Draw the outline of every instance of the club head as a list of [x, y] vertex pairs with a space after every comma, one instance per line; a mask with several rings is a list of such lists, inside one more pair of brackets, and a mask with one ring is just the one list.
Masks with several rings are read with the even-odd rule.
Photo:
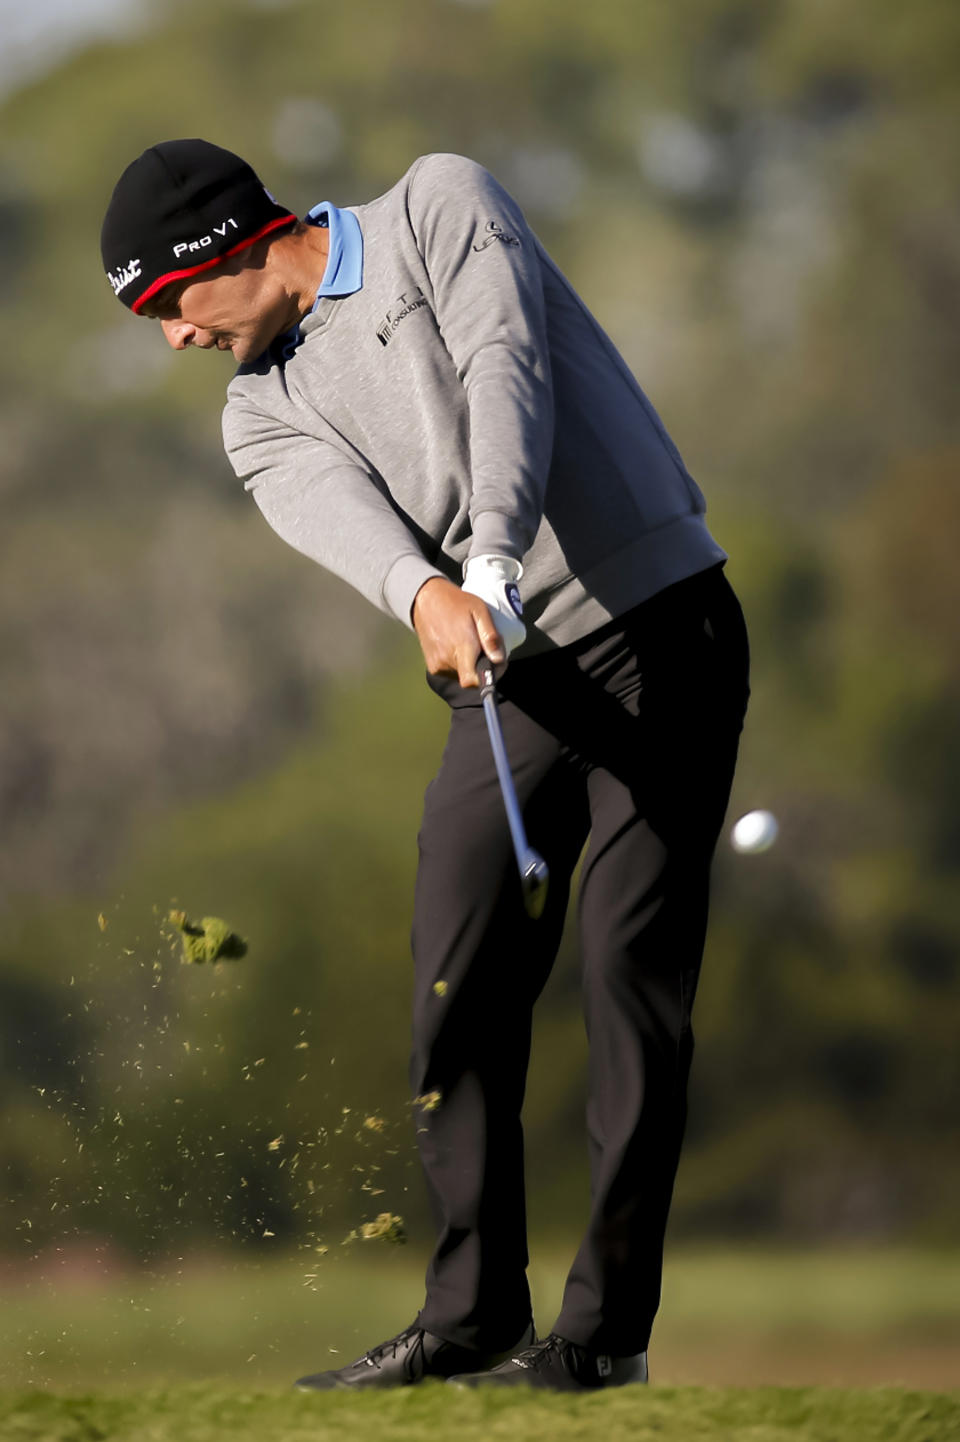
[[540, 855], [531, 849], [526, 856], [522, 874], [522, 887], [525, 907], [528, 914], [533, 920], [539, 918], [543, 911], [547, 896], [549, 873], [546, 863]]

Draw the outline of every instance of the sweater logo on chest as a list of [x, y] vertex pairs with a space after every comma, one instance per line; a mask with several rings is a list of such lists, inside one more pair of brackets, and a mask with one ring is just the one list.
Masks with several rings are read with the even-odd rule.
[[376, 331], [377, 337], [383, 346], [387, 346], [402, 321], [416, 311], [429, 305], [421, 287], [417, 286], [405, 292], [394, 302]]

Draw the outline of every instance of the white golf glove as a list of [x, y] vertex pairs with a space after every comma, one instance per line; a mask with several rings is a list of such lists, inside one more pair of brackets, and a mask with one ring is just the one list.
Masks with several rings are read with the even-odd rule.
[[490, 554], [473, 557], [466, 563], [462, 590], [481, 598], [488, 607], [508, 655], [522, 643], [526, 636], [526, 628], [522, 620], [522, 602], [517, 584], [523, 573], [522, 565], [512, 558]]

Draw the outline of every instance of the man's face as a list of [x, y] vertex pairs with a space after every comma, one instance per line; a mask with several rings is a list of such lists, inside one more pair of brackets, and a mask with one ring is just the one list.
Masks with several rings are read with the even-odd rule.
[[291, 327], [299, 318], [299, 305], [276, 281], [266, 268], [244, 263], [242, 256], [229, 260], [192, 280], [168, 299], [161, 294], [154, 304], [145, 307], [145, 313], [159, 319], [165, 338], [174, 349], [183, 350], [190, 346], [231, 351], [236, 361], [241, 364], [255, 360], [275, 337]]

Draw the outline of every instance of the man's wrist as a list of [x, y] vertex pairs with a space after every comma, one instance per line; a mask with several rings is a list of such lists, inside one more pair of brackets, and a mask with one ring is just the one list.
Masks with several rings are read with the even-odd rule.
[[410, 607], [410, 616], [411, 622], [415, 627], [418, 604], [423, 604], [424, 594], [432, 589], [436, 591], [437, 585], [451, 587], [455, 590], [458, 590], [454, 582], [449, 581], [446, 577], [435, 574], [426, 579], [417, 589]]
[[415, 624], [415, 611], [425, 591], [438, 582], [456, 588], [455, 583], [438, 573], [434, 572], [423, 580], [417, 588], [410, 603], [408, 612], [411, 624]]
[[483, 553], [468, 558], [463, 567], [464, 583], [469, 582], [471, 575], [477, 577], [489, 575], [499, 582], [519, 581], [523, 574], [523, 567], [520, 561], [513, 557], [497, 553]]

